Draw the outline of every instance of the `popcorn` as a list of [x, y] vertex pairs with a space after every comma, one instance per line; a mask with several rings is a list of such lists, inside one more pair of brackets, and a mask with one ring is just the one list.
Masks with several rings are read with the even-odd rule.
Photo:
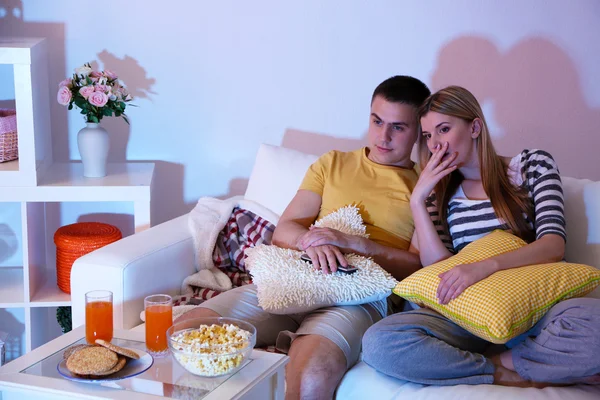
[[189, 371], [195, 374], [206, 376], [217, 376], [226, 374], [238, 367], [244, 359], [244, 350], [250, 351], [250, 341], [251, 333], [232, 324], [218, 325], [214, 324], [209, 326], [203, 324], [197, 329], [187, 330], [176, 334], [171, 337], [173, 348], [178, 351], [173, 352], [176, 359]]

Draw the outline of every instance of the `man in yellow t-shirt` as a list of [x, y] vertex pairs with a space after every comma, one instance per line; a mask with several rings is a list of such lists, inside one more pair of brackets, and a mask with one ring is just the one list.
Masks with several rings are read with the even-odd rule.
[[[412, 77], [396, 76], [381, 83], [373, 94], [368, 135], [368, 146], [351, 152], [332, 151], [320, 157], [309, 169], [296, 195], [281, 216], [273, 236], [273, 243], [281, 247], [291, 248], [306, 251], [316, 268], [320, 268], [326, 273], [337, 270], [337, 264], [348, 265], [343, 255], [350, 252], [371, 257], [397, 279], [401, 280], [421, 267], [419, 258], [408, 251], [414, 227], [410, 206], [410, 195], [419, 177], [409, 156], [418, 134], [418, 123], [415, 110], [430, 92], [423, 83]], [[370, 239], [345, 234], [329, 228], [308, 228], [315, 220], [351, 203], [358, 205]]]
[[[308, 170], [299, 190], [308, 190], [320, 196], [321, 200], [317, 220], [345, 206], [353, 204], [358, 207], [370, 240], [384, 246], [402, 250], [408, 250], [414, 228], [409, 202], [410, 196], [419, 176], [414, 168], [379, 164], [369, 159], [370, 149], [366, 147], [350, 152], [331, 151], [319, 158]], [[305, 239], [307, 248], [312, 240], [316, 242], [318, 234]], [[399, 280], [405, 276], [405, 270], [394, 274]]]
[[[410, 195], [419, 177], [409, 156], [418, 135], [417, 109], [430, 93], [427, 87], [419, 80], [408, 76], [395, 76], [381, 83], [372, 95], [367, 147], [350, 152], [331, 151], [318, 159], [309, 169], [297, 193], [280, 218], [273, 236], [273, 245], [306, 251], [315, 266], [325, 273], [336, 271], [338, 263], [347, 266], [344, 254], [350, 252], [370, 257], [399, 280], [404, 278], [421, 267], [419, 257], [408, 251], [414, 227], [410, 206]], [[288, 354], [291, 358], [286, 371], [286, 398], [331, 398], [345, 371], [357, 361], [363, 335], [368, 327], [387, 315], [387, 305], [385, 301], [346, 307], [330, 307], [318, 310], [305, 317], [293, 334], [284, 333], [292, 339]], [[309, 227], [317, 219], [351, 203], [358, 205], [370, 239], [345, 234], [334, 229]]]
[[[383, 82], [376, 88], [372, 98], [368, 138], [368, 147], [351, 152], [329, 152], [312, 165], [296, 195], [281, 217], [274, 233], [273, 243], [279, 246], [303, 250], [310, 256], [315, 266], [327, 274], [337, 269], [337, 263], [348, 265], [343, 253], [352, 252], [371, 257], [399, 280], [420, 268], [419, 257], [407, 251], [414, 230], [409, 204], [410, 195], [418, 178], [409, 155], [417, 137], [418, 125], [416, 110], [430, 93], [426, 86], [417, 79], [405, 76], [395, 76]], [[361, 305], [323, 308], [312, 312], [286, 315], [269, 314], [258, 305], [256, 286], [249, 284], [224, 292], [185, 314], [185, 319], [206, 316], [218, 316], [238, 318], [252, 323], [257, 328], [257, 346], [275, 345], [277, 349], [288, 352], [290, 361], [286, 369], [286, 399], [332, 399], [335, 390], [346, 370], [358, 360], [362, 337], [369, 327], [387, 315], [387, 302], [383, 300]], [[318, 218], [348, 204], [358, 204], [370, 235], [369, 239], [346, 235], [336, 230], [308, 227]]]

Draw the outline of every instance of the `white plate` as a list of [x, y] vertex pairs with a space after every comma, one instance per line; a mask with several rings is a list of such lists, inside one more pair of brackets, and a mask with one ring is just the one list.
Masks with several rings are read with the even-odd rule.
[[113, 374], [104, 377], [100, 377], [91, 379], [78, 376], [69, 371], [66, 366], [66, 360], [62, 360], [57, 366], [57, 369], [60, 375], [69, 380], [80, 382], [102, 383], [103, 382], [120, 380], [132, 377], [140, 374], [146, 371], [153, 365], [154, 361], [153, 357], [148, 353], [142, 350], [134, 349], [128, 349], [134, 351], [140, 355], [140, 359], [136, 360], [132, 359], [128, 359], [126, 364], [123, 369]]

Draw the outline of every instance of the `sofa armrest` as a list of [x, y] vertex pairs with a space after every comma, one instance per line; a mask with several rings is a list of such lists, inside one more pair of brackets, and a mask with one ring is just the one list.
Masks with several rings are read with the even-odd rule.
[[109, 290], [113, 292], [113, 321], [114, 329], [129, 329], [141, 323], [139, 316], [144, 307], [143, 301], [146, 296], [154, 294], [180, 295], [182, 281], [188, 276], [195, 273], [193, 240], [188, 227], [188, 214], [174, 219], [123, 239], [92, 252], [76, 260], [72, 267], [71, 278], [72, 317], [74, 328], [85, 323], [85, 293], [92, 290]]

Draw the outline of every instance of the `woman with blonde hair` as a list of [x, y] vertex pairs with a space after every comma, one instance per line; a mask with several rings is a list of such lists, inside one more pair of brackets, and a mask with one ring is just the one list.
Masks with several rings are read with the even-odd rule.
[[[496, 154], [480, 105], [472, 94], [462, 87], [450, 86], [430, 96], [419, 110], [421, 134], [418, 144], [422, 171], [410, 199], [415, 226], [411, 250], [419, 254], [422, 265], [427, 266], [448, 258], [473, 241], [497, 229], [506, 229], [529, 243], [523, 248], [475, 263], [460, 265], [440, 275], [441, 281], [437, 289], [438, 302], [446, 304], [459, 296], [465, 289], [500, 270], [563, 260], [566, 237], [562, 185], [557, 165], [551, 155], [541, 150], [524, 150], [513, 158], [502, 157]], [[492, 358], [482, 355], [492, 344], [465, 330], [431, 309], [420, 308], [387, 317], [371, 327], [363, 338], [364, 361], [381, 372], [397, 378], [423, 384], [447, 385], [466, 384], [497, 384], [515, 386], [547, 384], [596, 383], [600, 380], [600, 299], [579, 298], [564, 301], [556, 305], [529, 331], [507, 343], [505, 351]]]

